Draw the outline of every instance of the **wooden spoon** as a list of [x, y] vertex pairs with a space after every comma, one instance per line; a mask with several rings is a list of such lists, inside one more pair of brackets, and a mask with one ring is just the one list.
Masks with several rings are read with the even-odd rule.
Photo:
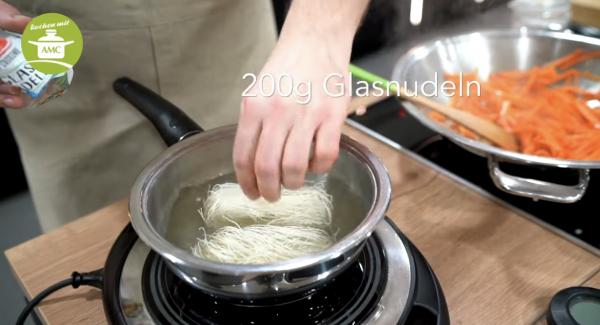
[[[438, 112], [468, 128], [493, 143], [505, 149], [516, 151], [518, 150], [518, 144], [516, 139], [513, 135], [494, 123], [479, 117], [468, 112], [447, 106], [425, 97], [408, 92], [405, 88], [399, 88], [394, 84], [390, 84], [389, 81], [382, 77], [369, 72], [353, 65], [350, 65], [350, 72], [354, 76], [370, 83], [378, 81], [385, 90], [389, 87], [390, 91], [402, 98], [415, 104], [423, 106]], [[369, 100], [356, 97], [350, 107], [351, 113], [360, 107], [369, 106], [364, 103], [373, 103], [378, 102], [374, 99], [382, 100], [387, 96], [375, 96], [376, 98]]]

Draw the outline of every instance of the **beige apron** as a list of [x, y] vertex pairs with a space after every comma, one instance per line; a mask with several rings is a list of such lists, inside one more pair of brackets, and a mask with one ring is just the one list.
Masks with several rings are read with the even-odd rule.
[[67, 94], [38, 108], [22, 110], [7, 110], [22, 156], [30, 188], [43, 230], [47, 231], [126, 196], [135, 178], [145, 164], [165, 148], [153, 127], [134, 109], [111, 90], [112, 83], [117, 77], [128, 76], [157, 91], [183, 109], [205, 129], [236, 122], [243, 86], [242, 75], [247, 72], [257, 72], [265, 61], [275, 41], [276, 36], [270, 0], [241, 1], [237, 0], [107, 0], [99, 1], [63, 0], [12, 0], [13, 5], [27, 14], [36, 15], [46, 12], [57, 12], [72, 17], [84, 33], [84, 52], [75, 69], [73, 83]]

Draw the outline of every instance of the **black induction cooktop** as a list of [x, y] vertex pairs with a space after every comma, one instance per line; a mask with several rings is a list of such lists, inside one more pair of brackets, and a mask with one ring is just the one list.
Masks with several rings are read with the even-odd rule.
[[144, 283], [144, 297], [153, 318], [163, 324], [342, 324], [359, 324], [375, 310], [386, 284], [387, 265], [383, 255], [376, 253], [382, 251], [381, 243], [376, 239], [368, 241], [358, 260], [339, 276], [321, 287], [296, 294], [251, 300], [218, 297], [194, 288], [178, 278], [169, 269], [164, 261], [158, 254], [151, 252], [145, 263], [142, 279]]
[[[369, 108], [366, 114], [361, 116], [351, 116], [352, 120], [425, 159], [477, 188], [511, 206], [572, 240], [593, 250], [596, 254], [600, 254], [600, 229], [598, 220], [600, 216], [599, 210], [600, 190], [600, 170], [591, 170], [591, 179], [584, 197], [576, 203], [565, 204], [543, 201], [535, 201], [531, 199], [512, 195], [499, 190], [493, 183], [489, 175], [486, 158], [478, 156], [467, 151], [429, 129], [409, 114], [395, 98], [390, 98]], [[512, 164], [502, 164], [502, 169], [517, 176], [531, 177], [563, 184], [576, 184], [578, 175], [575, 171], [566, 169], [530, 167]]]

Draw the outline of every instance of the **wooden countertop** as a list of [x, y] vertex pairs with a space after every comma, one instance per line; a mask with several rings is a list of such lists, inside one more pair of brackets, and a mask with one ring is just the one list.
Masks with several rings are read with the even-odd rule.
[[[562, 288], [579, 285], [600, 286], [600, 258], [572, 243], [546, 230], [514, 212], [471, 190], [406, 155], [347, 125], [345, 132], [371, 148], [382, 160], [390, 172], [393, 188], [393, 198], [388, 215], [424, 254], [441, 282], [445, 294], [453, 324], [529, 324], [540, 323], [551, 296]], [[30, 297], [55, 282], [68, 277], [72, 271], [88, 271], [102, 267], [111, 244], [128, 221], [126, 201], [121, 201], [47, 234], [42, 235], [5, 252], [9, 262], [26, 295]], [[66, 288], [48, 297], [37, 310], [44, 322], [51, 324], [106, 324], [99, 290], [87, 288], [72, 289]]]
[[572, 20], [580, 24], [592, 26], [600, 29], [600, 2], [596, 0], [571, 0], [572, 4]]

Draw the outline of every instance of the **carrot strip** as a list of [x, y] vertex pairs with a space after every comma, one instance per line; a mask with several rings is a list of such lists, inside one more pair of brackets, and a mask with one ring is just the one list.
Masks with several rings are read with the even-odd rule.
[[591, 109], [584, 103], [586, 102], [576, 101], [576, 106], [583, 117], [595, 128], [600, 129], [600, 118], [599, 118], [593, 114]]
[[[503, 71], [491, 74], [487, 81], [477, 79], [477, 72], [463, 73], [463, 96], [457, 95], [451, 98], [450, 105], [473, 114], [496, 124], [515, 135], [520, 143], [520, 152], [536, 155], [581, 160], [600, 160], [600, 111], [589, 108], [586, 102], [590, 100], [600, 100], [600, 92], [593, 92], [580, 87], [580, 82], [585, 79], [586, 83], [600, 81], [600, 77], [588, 71], [581, 71], [572, 67], [600, 57], [600, 51], [585, 51], [578, 49], [571, 53], [546, 64], [522, 71]], [[481, 96], [467, 96], [467, 81], [478, 81], [481, 86]], [[474, 139], [478, 138], [477, 134], [460, 125], [450, 124], [452, 129], [463, 136]], [[429, 117], [439, 123], [447, 123], [446, 117], [436, 112], [429, 112]], [[460, 74], [447, 74], [446, 79], [458, 86], [460, 82]]]
[[440, 113], [439, 113], [435, 111], [429, 111], [427, 115], [433, 120], [439, 123], [446, 121], [446, 117]]

